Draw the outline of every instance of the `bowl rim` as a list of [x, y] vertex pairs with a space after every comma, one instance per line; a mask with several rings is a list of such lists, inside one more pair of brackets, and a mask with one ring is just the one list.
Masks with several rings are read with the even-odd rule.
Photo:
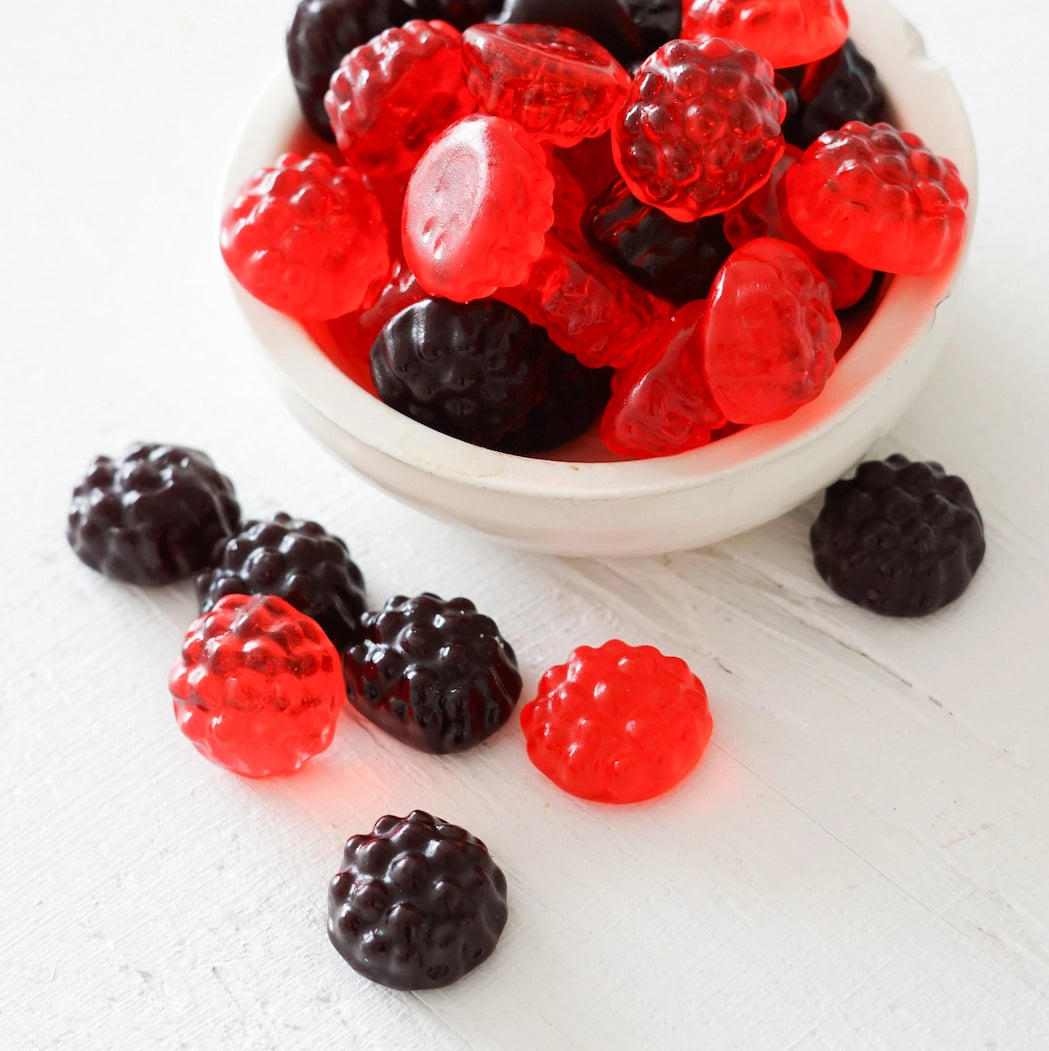
[[[520, 456], [486, 449], [436, 431], [392, 409], [341, 371], [311, 338], [301, 324], [254, 299], [229, 275], [234, 296], [277, 378], [335, 427], [374, 450], [403, 464], [473, 488], [551, 500], [594, 501], [651, 496], [721, 484], [736, 471], [759, 464], [766, 467], [823, 441], [843, 420], [857, 414], [906, 361], [922, 333], [930, 327], [966, 256], [976, 222], [976, 148], [962, 102], [946, 70], [928, 57], [922, 39], [913, 26], [888, 0], [851, 0], [851, 33], [863, 53], [885, 54], [875, 63], [894, 110], [907, 110], [910, 99], [936, 99], [936, 127], [913, 129], [903, 116], [899, 123], [956, 163], [970, 193], [963, 247], [947, 265], [928, 275], [892, 275], [866, 325], [836, 365], [821, 395], [783, 420], [749, 426], [703, 447], [663, 457], [601, 461]], [[286, 67], [282, 61], [256, 99], [238, 133], [225, 169], [219, 214], [251, 172], [274, 161], [302, 128], [298, 104]]]

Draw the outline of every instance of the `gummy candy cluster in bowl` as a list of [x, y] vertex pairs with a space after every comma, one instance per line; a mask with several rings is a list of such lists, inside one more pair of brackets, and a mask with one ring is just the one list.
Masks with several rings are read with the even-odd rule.
[[[879, 275], [872, 290], [856, 305], [837, 313], [842, 336], [818, 394], [780, 418], [714, 427], [713, 441], [666, 455], [636, 455], [610, 446], [597, 422], [579, 437], [537, 455], [486, 447], [431, 427], [380, 398], [368, 355], [348, 356], [337, 346], [338, 320], [319, 324], [267, 306], [233, 280], [233, 291], [285, 401], [308, 430], [357, 473], [400, 500], [438, 518], [459, 523], [520, 548], [565, 555], [630, 556], [702, 546], [765, 523], [802, 502], [844, 474], [897, 421], [929, 379], [949, 333], [955, 285], [974, 223], [976, 178], [975, 150], [965, 111], [947, 73], [928, 57], [919, 34], [887, 0], [850, 0], [848, 37], [874, 66], [885, 97], [885, 117], [895, 128], [917, 135], [930, 152], [953, 163], [968, 196], [964, 230], [952, 249], [920, 272]], [[306, 125], [287, 67], [280, 69], [261, 94], [236, 140], [222, 192], [224, 210], [250, 178], [288, 152], [304, 156], [321, 148], [336, 156]], [[411, 263], [434, 228], [425, 214], [415, 225], [404, 207], [405, 255]], [[697, 326], [707, 310], [706, 304], [667, 310], [673, 324]], [[440, 265], [419, 261], [419, 278], [443, 289]], [[520, 213], [536, 207], [534, 187], [518, 187]], [[400, 313], [401, 330], [418, 330], [432, 319]], [[437, 232], [456, 249], [455, 221]], [[454, 160], [472, 147], [453, 143], [444, 152]], [[528, 296], [500, 296], [528, 313]], [[460, 173], [448, 164], [434, 178], [454, 181]], [[477, 278], [475, 303], [485, 301], [484, 274]], [[472, 324], [456, 306], [458, 333]], [[531, 162], [524, 153], [515, 171]], [[629, 172], [630, 156], [619, 167]]]

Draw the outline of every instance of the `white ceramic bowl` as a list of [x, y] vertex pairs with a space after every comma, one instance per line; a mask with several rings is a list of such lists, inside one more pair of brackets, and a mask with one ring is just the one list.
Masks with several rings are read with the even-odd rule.
[[[665, 458], [615, 462], [574, 459], [530, 459], [493, 452], [435, 432], [390, 409], [338, 369], [295, 322], [263, 306], [230, 282], [287, 404], [306, 428], [364, 478], [401, 500], [436, 517], [461, 524], [521, 548], [563, 555], [610, 556], [642, 555], [701, 546], [759, 525], [793, 508], [848, 471], [901, 416], [927, 380], [943, 348], [953, 313], [950, 295], [962, 257], [930, 276], [892, 278], [865, 328], [841, 360], [820, 396], [785, 420], [750, 427], [703, 448]], [[963, 106], [946, 72], [928, 58], [918, 32], [885, 0], [850, 0], [851, 34], [859, 49], [873, 61], [889, 97], [893, 123], [920, 135], [932, 149], [956, 162], [971, 194], [967, 239], [973, 228], [976, 184], [975, 148]], [[238, 137], [226, 176], [222, 202], [228, 202], [246, 177], [301, 140], [300, 114], [288, 74], [280, 69], [259, 98]]]

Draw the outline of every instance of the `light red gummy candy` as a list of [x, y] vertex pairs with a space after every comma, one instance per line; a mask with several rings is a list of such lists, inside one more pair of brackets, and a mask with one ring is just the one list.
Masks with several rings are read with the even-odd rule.
[[463, 31], [463, 50], [467, 86], [484, 111], [515, 120], [539, 139], [565, 148], [604, 133], [626, 96], [631, 78], [610, 53], [585, 34], [570, 28], [541, 24], [495, 24], [480, 23]]
[[896, 274], [921, 274], [931, 272], [951, 260], [961, 248], [965, 230], [968, 192], [954, 163], [932, 153], [918, 136], [879, 122], [873, 125], [851, 120], [838, 130], [826, 132], [806, 149], [801, 161], [786, 173], [786, 186], [789, 215], [799, 230], [820, 248], [841, 252], [869, 268]]
[[607, 448], [621, 455], [639, 458], [668, 455], [699, 447], [710, 442], [711, 431], [725, 424], [725, 417], [713, 402], [703, 370], [702, 327], [706, 312], [706, 301], [698, 300], [686, 304], [659, 328], [648, 349], [634, 364], [617, 373], [613, 382], [612, 394], [601, 419], [600, 435]]
[[317, 153], [304, 157], [290, 153], [282, 155], [273, 167], [259, 170], [245, 183], [227, 209], [221, 222], [220, 247], [226, 265], [244, 289], [272, 308], [301, 319], [329, 319], [359, 308], [374, 281], [380, 280], [389, 265], [388, 238], [379, 203], [354, 170], [336, 164], [327, 156]]
[[446, 22], [415, 19], [382, 32], [344, 57], [332, 78], [324, 103], [340, 150], [346, 160], [367, 175], [389, 176], [410, 170], [427, 146], [447, 125], [473, 111], [476, 105], [463, 80], [461, 33]]
[[682, 16], [682, 37], [690, 39], [705, 35], [730, 38], [763, 55], [778, 69], [809, 63], [824, 57], [843, 45], [848, 35], [849, 19], [843, 0], [690, 0], [685, 0]]
[[705, 372], [712, 397], [729, 421], [746, 425], [784, 418], [820, 394], [832, 370], [841, 329], [831, 304], [828, 283], [800, 248], [775, 239], [758, 238], [735, 250], [720, 270], [711, 287], [703, 339]]
[[474, 114], [447, 128], [429, 147], [416, 166], [408, 183], [401, 240], [405, 258], [420, 284], [429, 294], [463, 302], [491, 296], [499, 287], [521, 283], [544, 248], [545, 235], [553, 220], [553, 177], [548, 170], [543, 148], [516, 123], [496, 116]]
[[642, 63], [633, 79], [627, 101], [611, 128], [615, 162], [634, 197], [684, 223], [729, 209], [766, 180], [785, 147], [780, 125], [786, 113], [786, 102], [774, 86], [774, 69], [764, 57], [732, 41], [708, 37], [695, 41], [673, 40], [659, 48]]
[[188, 627], [180, 658], [171, 671], [169, 685], [178, 726], [204, 756], [228, 770], [251, 778], [292, 773], [330, 745], [346, 695], [340, 659], [335, 649], [317, 623], [279, 597], [268, 595], [227, 595]]
[[522, 709], [520, 718], [532, 764], [565, 791], [584, 799], [614, 803], [639, 802], [665, 793], [686, 777], [701, 759], [713, 731], [705, 687], [680, 658], [664, 655], [652, 646], [632, 647], [619, 640], [612, 640], [597, 648], [582, 646], [572, 652], [567, 663], [550, 668], [540, 679], [537, 697]]

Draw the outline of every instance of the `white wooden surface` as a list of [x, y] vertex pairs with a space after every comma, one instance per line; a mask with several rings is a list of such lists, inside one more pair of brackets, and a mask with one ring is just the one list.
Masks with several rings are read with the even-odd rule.
[[[268, 386], [228, 292], [215, 244], [218, 178], [237, 122], [282, 52], [286, 0], [72, 3], [8, 5], [2, 48], [2, 398], [6, 654], [0, 688], [0, 1046], [15, 1048], [416, 1048], [1037, 1049], [1049, 1047], [1049, 586], [1046, 327], [1045, 17], [1029, 4], [899, 0], [969, 104], [982, 162], [980, 216], [964, 287], [964, 321], [931, 385], [879, 452], [939, 459], [970, 482], [986, 519], [989, 555], [972, 588], [955, 607], [918, 624], [879, 620], [834, 598], [813, 573], [806, 540], [814, 504], [712, 549], [631, 561], [569, 561], [515, 553], [419, 516], [356, 481], [298, 429]], [[707, 683], [717, 726], [708, 759], [675, 794], [625, 810], [587, 805], [557, 792], [529, 766], [516, 723], [477, 752], [449, 760], [410, 753], [346, 714], [334, 747], [297, 778], [247, 783], [203, 761], [175, 729], [165, 679], [195, 605], [189, 585], [155, 592], [116, 586], [79, 565], [62, 538], [68, 494], [90, 458], [141, 437], [202, 446], [234, 480], [248, 516], [284, 509], [345, 535], [367, 578], [370, 601], [426, 589], [471, 596], [517, 647], [528, 689], [574, 645], [617, 636], [681, 655]], [[423, 996], [390, 992], [359, 979], [327, 945], [324, 894], [347, 836], [413, 806], [429, 809], [480, 834], [509, 876], [511, 917], [495, 957], [456, 987]]]

